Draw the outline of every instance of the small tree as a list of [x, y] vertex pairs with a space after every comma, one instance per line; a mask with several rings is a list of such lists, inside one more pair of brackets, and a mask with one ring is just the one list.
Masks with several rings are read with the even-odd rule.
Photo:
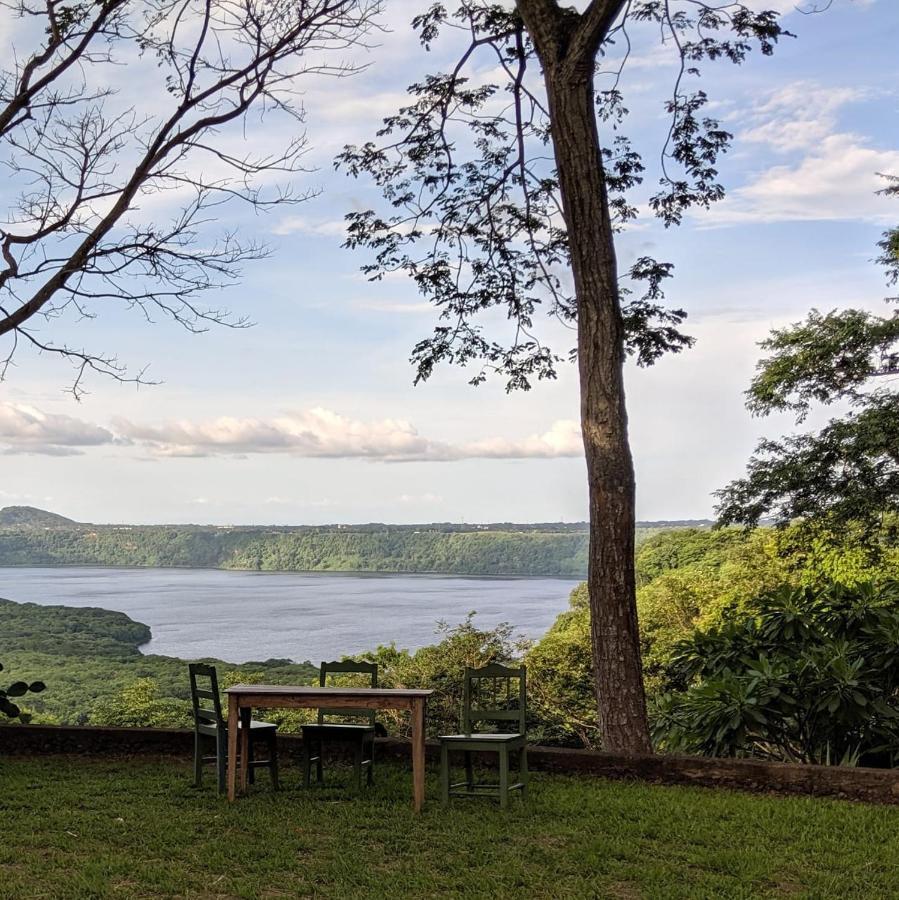
[[[806, 433], [761, 442], [748, 463], [747, 474], [719, 491], [719, 522], [755, 526], [763, 516], [773, 515], [782, 525], [794, 519], [838, 533], [849, 527], [860, 528], [870, 540], [880, 531], [886, 518], [899, 511], [899, 396], [894, 381], [899, 372], [899, 311], [879, 316], [860, 309], [821, 312], [813, 310], [804, 321], [774, 332], [760, 345], [769, 354], [758, 363], [758, 372], [747, 393], [747, 407], [756, 415], [790, 410], [801, 424], [815, 404], [828, 405], [842, 401], [853, 407], [849, 414], [833, 419], [817, 433]], [[889, 286], [899, 285], [899, 227], [885, 231], [880, 242], [878, 262], [885, 268]], [[899, 178], [891, 177], [883, 194], [899, 197]], [[890, 297], [887, 302], [899, 302], [899, 297]]]
[[[18, 681], [4, 689], [0, 689], [0, 712], [10, 719], [17, 719], [24, 724], [31, 720], [31, 716], [17, 705], [12, 698], [22, 697], [29, 693], [40, 693], [46, 689], [45, 683], [38, 681], [29, 683]], [[4, 667], [0, 663], [0, 672]]]
[[[666, 225], [678, 224], [689, 207], [706, 207], [724, 195], [715, 165], [732, 138], [706, 111], [706, 91], [688, 88], [703, 63], [721, 58], [740, 65], [754, 45], [768, 55], [783, 33], [776, 12], [757, 12], [744, 3], [691, 0], [592, 0], [577, 7], [552, 0], [517, 0], [515, 4], [465, 0], [452, 9], [435, 2], [413, 21], [426, 49], [446, 30], [462, 36], [463, 46], [453, 67], [409, 87], [410, 104], [385, 120], [377, 141], [346, 149], [339, 161], [352, 175], [368, 174], [380, 188], [390, 211], [385, 217], [371, 210], [350, 214], [348, 245], [373, 248], [376, 259], [365, 269], [375, 278], [404, 271], [439, 310], [440, 324], [412, 350], [417, 382], [428, 378], [439, 363], [475, 364], [474, 385], [494, 371], [506, 377], [508, 388], [528, 389], [534, 380], [554, 378], [562, 357], [539, 337], [535, 323], [540, 310], [576, 331], [576, 347], [562, 354], [577, 359], [580, 378], [581, 422], [586, 456], [590, 515], [589, 589], [594, 667], [602, 742], [608, 750], [650, 751], [635, 603], [634, 555], [635, 491], [622, 368], [629, 353], [643, 366], [692, 343], [676, 329], [686, 314], [663, 307], [662, 284], [671, 274], [671, 265], [642, 257], [622, 276], [616, 258], [615, 233], [638, 214], [636, 203], [645, 200]], [[659, 190], [637, 202], [633, 193], [643, 180], [644, 162], [620, 129], [628, 115], [620, 79], [633, 42], [656, 42], [659, 37], [674, 55], [672, 92], [662, 101], [671, 126], [662, 148]], [[478, 58], [492, 62], [491, 76], [472, 78], [471, 67]], [[499, 320], [508, 322], [506, 332], [493, 337], [486, 329]]]
[[[266, 255], [266, 247], [226, 230], [215, 236], [212, 226], [230, 200], [242, 201], [257, 211], [305, 199], [284, 181], [299, 170], [307, 142], [302, 132], [303, 112], [294, 102], [298, 78], [324, 74], [345, 75], [353, 68], [335, 60], [335, 54], [362, 40], [381, 0], [31, 0], [0, 0], [0, 10], [14, 29], [14, 48], [0, 65], [0, 158], [8, 191], [16, 198], [0, 233], [0, 379], [21, 344], [73, 361], [76, 371], [72, 390], [77, 396], [88, 369], [124, 380], [126, 371], [113, 353], [99, 353], [53, 341], [39, 328], [62, 316], [90, 318], [112, 303], [134, 308], [146, 319], [167, 317], [194, 332], [214, 324], [246, 325], [201, 298], [235, 279], [244, 263]], [[279, 115], [294, 123], [294, 136], [256, 155], [245, 148], [239, 129], [256, 130], [263, 115]], [[131, 104], [110, 86], [135, 69], [147, 80], [146, 103]], [[153, 199], [164, 209], [159, 218], [140, 208]], [[280, 174], [281, 188], [271, 185]]]
[[[362, 654], [360, 658], [379, 665], [379, 685], [385, 687], [425, 688], [434, 690], [428, 709], [428, 730], [433, 734], [456, 732], [460, 725], [464, 668], [480, 667], [493, 663], [509, 664], [521, 654], [526, 644], [514, 638], [512, 626], [503, 622], [491, 628], [479, 628], [474, 620], [475, 612], [470, 612], [463, 622], [453, 626], [439, 622], [436, 630], [440, 638], [438, 643], [420, 648], [413, 653], [398, 648], [393, 644]], [[393, 734], [410, 734], [405, 714], [385, 712], [382, 717], [389, 721], [388, 730]]]

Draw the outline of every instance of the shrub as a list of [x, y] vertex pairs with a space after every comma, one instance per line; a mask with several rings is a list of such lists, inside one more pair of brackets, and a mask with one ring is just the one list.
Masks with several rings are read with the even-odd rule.
[[899, 754], [899, 581], [818, 587], [781, 586], [725, 613], [721, 624], [699, 631], [675, 647], [665, 674], [667, 692], [658, 700], [654, 713], [654, 734], [661, 749], [720, 756], [757, 756], [808, 763], [896, 765]]
[[[491, 663], [512, 664], [527, 644], [513, 636], [513, 627], [503, 622], [493, 628], [481, 629], [474, 624], [475, 613], [471, 612], [462, 623], [451, 627], [445, 623], [438, 623], [438, 633], [443, 637], [437, 644], [426, 646], [412, 653], [393, 644], [362, 654], [359, 658], [379, 664], [379, 685], [386, 688], [422, 688], [435, 690], [428, 704], [428, 732], [432, 735], [457, 732], [460, 726], [464, 669], [468, 667], [481, 667]], [[382, 711], [378, 715], [392, 735], [410, 736], [410, 726], [401, 712]]]

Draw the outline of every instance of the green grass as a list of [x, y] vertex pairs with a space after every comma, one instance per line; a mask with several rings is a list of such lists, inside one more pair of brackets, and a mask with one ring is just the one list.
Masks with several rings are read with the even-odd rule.
[[[380, 765], [376, 785], [358, 798], [336, 785], [303, 792], [294, 766], [287, 767], [285, 790], [273, 797], [263, 771], [251, 795], [230, 806], [215, 793], [210, 774], [206, 790], [194, 790], [185, 762], [146, 759], [111, 761], [50, 757], [0, 760], [0, 894], [5, 900], [180, 897], [211, 898], [315, 897], [320, 898], [636, 898], [804, 896], [808, 897], [899, 897], [899, 809], [821, 800], [763, 797], [696, 788], [663, 787], [556, 776], [535, 776], [527, 806], [517, 800], [505, 814], [489, 801], [455, 801], [447, 811], [432, 799], [420, 818], [410, 811], [410, 774], [400, 766]], [[437, 794], [433, 774], [428, 786], [430, 799]]]

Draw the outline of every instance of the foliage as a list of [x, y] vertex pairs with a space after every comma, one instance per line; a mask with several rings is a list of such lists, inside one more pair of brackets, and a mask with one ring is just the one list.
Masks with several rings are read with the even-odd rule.
[[[458, 732], [460, 725], [464, 668], [480, 667], [494, 662], [508, 664], [518, 657], [525, 646], [523, 641], [515, 639], [513, 627], [504, 622], [492, 628], [480, 629], [474, 622], [475, 613], [471, 612], [462, 623], [452, 626], [445, 623], [438, 623], [439, 643], [421, 648], [412, 653], [393, 644], [362, 654], [360, 658], [379, 665], [379, 685], [385, 687], [425, 688], [435, 690], [428, 704], [428, 732], [432, 735]], [[378, 716], [389, 723], [386, 727], [391, 734], [410, 735], [409, 725], [401, 713], [385, 711]]]
[[589, 601], [586, 584], [581, 584], [571, 592], [570, 609], [560, 614], [546, 634], [528, 650], [524, 660], [528, 668], [529, 724], [532, 740], [542, 744], [595, 748], [601, 744], [596, 713], [596, 700], [591, 649]]
[[[815, 404], [847, 403], [852, 411], [832, 420], [818, 432], [794, 434], [780, 440], [762, 440], [748, 463], [747, 474], [719, 491], [718, 515], [721, 523], [756, 526], [762, 517], [772, 513], [781, 525], [797, 518], [836, 531], [850, 524], [872, 534], [882, 528], [884, 516], [899, 511], [899, 398], [893, 377], [899, 373], [899, 310], [882, 316], [855, 308], [823, 314], [813, 309], [806, 320], [773, 332], [760, 346], [770, 354], [757, 363], [758, 372], [747, 394], [749, 410], [759, 415], [788, 410], [802, 423]], [[899, 284], [899, 227], [883, 233], [878, 261], [885, 269], [888, 285]], [[884, 193], [899, 197], [899, 178], [891, 177]]]
[[337, 529], [241, 529], [178, 527], [146, 527], [136, 528], [81, 526], [73, 528], [34, 529], [0, 528], [0, 565], [196, 566], [275, 571], [350, 571], [409, 572], [490, 575], [544, 575], [582, 577], [586, 572], [587, 535], [583, 530], [563, 531], [529, 529], [449, 531], [426, 526]]
[[654, 732], [662, 748], [718, 756], [759, 756], [816, 764], [898, 763], [899, 747], [899, 582], [866, 583], [852, 587], [836, 584], [823, 588], [785, 586], [762, 594], [722, 617], [721, 624], [698, 632], [674, 648], [666, 673], [667, 692], [657, 704]]
[[[693, 0], [591, 0], [582, 10], [553, 0], [518, 0], [513, 5], [486, 0], [462, 0], [452, 5], [434, 1], [412, 21], [425, 50], [448, 33], [462, 38], [455, 64], [408, 87], [409, 102], [384, 120], [373, 141], [345, 148], [337, 162], [352, 175], [368, 178], [383, 196], [383, 213], [370, 209], [348, 213], [347, 247], [371, 250], [372, 260], [362, 268], [374, 279], [404, 273], [437, 309], [438, 323], [411, 351], [416, 383], [428, 379], [439, 364], [476, 367], [470, 383], [480, 385], [494, 372], [505, 379], [507, 390], [529, 390], [535, 380], [555, 378], [560, 361], [577, 359], [580, 376], [581, 420], [590, 497], [590, 606], [599, 717], [606, 747], [640, 753], [651, 749], [639, 653], [632, 561], [635, 491], [622, 370], [626, 355], [645, 367], [694, 343], [678, 329], [687, 313], [665, 307], [663, 286], [673, 266], [649, 257], [638, 258], [622, 278], [615, 253], [615, 232], [637, 217], [641, 204], [668, 225], [679, 224], [686, 209], [708, 206], [725, 195], [716, 167], [732, 138], [708, 112], [708, 94], [688, 87], [705, 64], [721, 59], [740, 65], [754, 47], [769, 56], [784, 30], [775, 11], [756, 11], [740, 2], [721, 5]], [[644, 160], [622, 130], [628, 115], [620, 79], [636, 36], [673, 49], [672, 91], [663, 104], [669, 128], [661, 149], [659, 189], [647, 198], [637, 193], [643, 180]], [[548, 318], [569, 326], [574, 347], [554, 348], [544, 342], [538, 320]]]
[[[732, 138], [706, 111], [708, 95], [686, 87], [702, 63], [722, 58], [739, 65], [755, 45], [767, 56], [784, 33], [774, 12], [753, 12], [744, 4], [681, 3], [677, 0], [594, 3], [582, 14], [555, 4], [517, 3], [514, 8], [485, 0], [465, 0], [454, 7], [435, 2], [412, 22], [426, 50], [446, 33], [464, 35], [465, 43], [456, 65], [408, 87], [409, 104], [386, 118], [374, 141], [346, 148], [337, 161], [353, 176], [366, 176], [381, 190], [388, 215], [371, 210], [348, 213], [348, 247], [371, 248], [375, 258], [362, 269], [375, 279], [403, 271], [438, 309], [440, 325], [411, 352], [417, 380], [427, 379], [439, 363], [479, 366], [471, 381], [480, 384], [491, 370], [506, 376], [508, 388], [529, 389], [533, 379], [554, 378], [561, 355], [543, 343], [535, 330], [538, 313], [570, 322], [578, 316], [578, 304], [569, 279], [559, 274], [570, 266], [569, 234], [574, 197], [561, 198], [558, 144], [572, 140], [552, 118], [551, 84], [556, 61], [548, 59], [554, 40], [571, 68], [597, 69], [598, 91], [590, 82], [590, 99], [606, 128], [602, 146], [579, 148], [597, 161], [607, 211], [617, 228], [638, 217], [634, 194], [643, 181], [644, 160], [621, 130], [628, 113], [619, 78], [629, 59], [615, 45], [659, 38], [677, 48], [681, 62], [672, 95], [662, 104], [672, 126], [663, 150], [659, 189], [646, 204], [667, 224], [677, 224], [688, 207], [709, 205], [724, 196], [715, 165]], [[620, 315], [626, 330], [624, 345], [642, 366], [651, 364], [665, 352], [678, 352], [693, 343], [676, 329], [687, 314], [664, 307], [662, 285], [672, 273], [672, 266], [647, 257], [637, 260], [623, 279]], [[498, 307], [507, 321], [505, 337], [487, 338], [483, 328]], [[476, 60], [489, 67], [490, 79], [475, 73]], [[642, 295], [626, 298], [641, 285]]]
[[122, 689], [116, 697], [103, 699], [95, 704], [90, 713], [90, 722], [109, 726], [128, 727], [193, 727], [193, 718], [190, 705], [187, 701], [161, 697], [157, 683], [152, 678], [140, 678]]
[[[31, 722], [31, 715], [23, 711], [15, 701], [18, 698], [24, 696], [28, 693], [39, 693], [45, 690], [45, 684], [40, 681], [33, 681], [29, 683], [22, 681], [17, 681], [4, 689], [0, 687], [0, 711], [7, 719], [17, 719], [23, 723]], [[4, 667], [0, 663], [0, 672]]]

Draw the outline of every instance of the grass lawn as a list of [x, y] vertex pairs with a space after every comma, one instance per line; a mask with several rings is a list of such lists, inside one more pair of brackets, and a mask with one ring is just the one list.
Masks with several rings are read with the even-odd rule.
[[[230, 806], [215, 793], [210, 773], [205, 790], [194, 790], [187, 763], [154, 759], [109, 761], [47, 756], [39, 759], [0, 759], [0, 895], [3, 899], [183, 897], [459, 898], [816, 897], [899, 897], [899, 809], [821, 800], [762, 797], [698, 788], [663, 787], [536, 774], [526, 807], [516, 798], [506, 814], [491, 802], [456, 800], [448, 810], [432, 799], [420, 818], [411, 814], [411, 776], [401, 767], [383, 763], [376, 772], [377, 784], [358, 798], [336, 785], [303, 792], [295, 767], [285, 767], [285, 790], [273, 797], [264, 771], [250, 796]], [[430, 799], [438, 795], [435, 775], [427, 785]]]

